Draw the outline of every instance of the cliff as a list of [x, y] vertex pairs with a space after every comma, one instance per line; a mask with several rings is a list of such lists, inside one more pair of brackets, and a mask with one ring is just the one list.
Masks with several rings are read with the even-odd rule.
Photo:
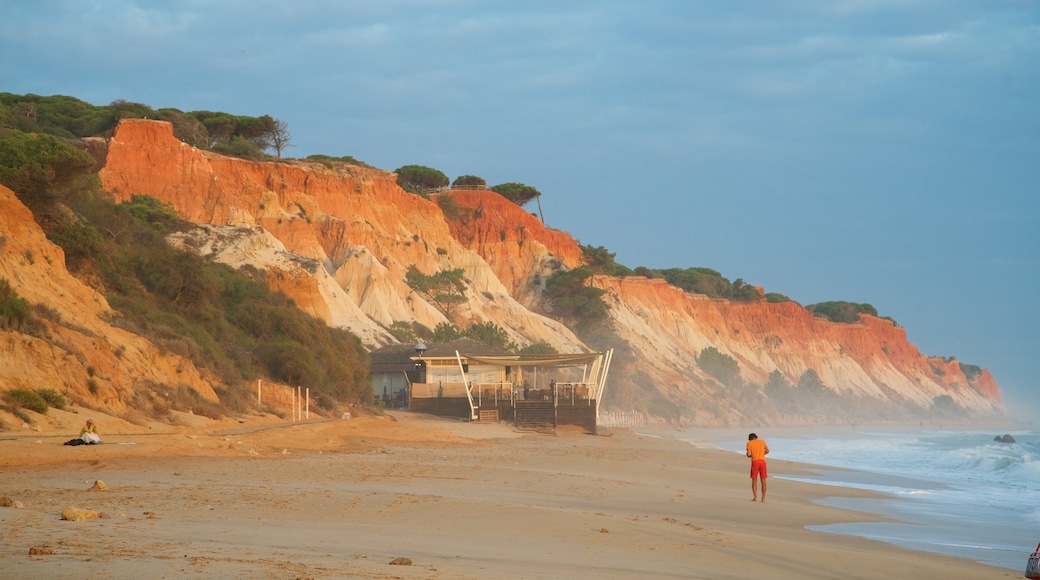
[[[494, 321], [520, 346], [545, 341], [564, 353], [590, 349], [571, 330], [545, 314], [541, 298], [545, 279], [555, 271], [581, 264], [580, 244], [564, 232], [546, 227], [526, 211], [491, 191], [448, 191], [463, 213], [446, 220], [438, 204], [399, 189], [391, 172], [351, 165], [331, 167], [306, 161], [252, 162], [198, 150], [175, 139], [169, 123], [127, 119], [99, 149], [102, 186], [119, 201], [144, 193], [172, 205], [182, 217], [200, 226], [169, 241], [235, 267], [250, 265], [264, 271], [271, 286], [288, 294], [302, 308], [334, 325], [354, 331], [370, 349], [396, 341], [387, 329], [396, 321], [415, 322], [431, 329], [444, 320], [463, 328], [471, 322]], [[656, 279], [596, 276], [592, 283], [604, 290], [610, 317], [610, 343], [625, 352], [610, 375], [608, 404], [623, 409], [647, 407], [647, 398], [663, 399], [683, 409], [683, 415], [703, 424], [745, 422], [744, 403], [695, 364], [696, 356], [709, 345], [738, 361], [743, 379], [760, 386], [775, 369], [793, 384], [808, 369], [814, 369], [827, 387], [848, 396], [925, 408], [944, 394], [964, 408], [979, 414], [1003, 413], [1000, 391], [987, 370], [967, 378], [956, 361], [922, 355], [907, 339], [905, 330], [886, 320], [864, 315], [858, 324], [839, 324], [816, 318], [796, 303], [730, 302], [687, 293]], [[0, 331], [0, 347], [17, 365], [0, 370], [6, 384], [62, 384], [81, 390], [91, 377], [102, 377], [106, 402], [124, 405], [135, 385], [129, 377], [170, 376], [211, 397], [210, 383], [188, 362], [160, 353], [151, 343], [104, 322], [113, 316], [104, 299], [66, 273], [60, 249], [50, 244], [9, 191], [0, 206], [0, 235], [8, 240], [0, 249], [0, 273], [28, 300], [50, 306], [67, 318], [49, 326], [75, 348], [75, 357], [58, 356], [45, 341]], [[465, 271], [467, 301], [448, 317], [405, 284], [405, 273], [412, 264], [426, 274], [459, 267]], [[757, 421], [784, 422], [776, 416]]]
[[7, 187], [0, 185], [0, 274], [22, 298], [33, 304], [43, 306], [37, 311], [45, 327], [36, 336], [0, 330], [0, 383], [5, 390], [51, 388], [77, 399], [91, 401], [115, 413], [125, 413], [129, 401], [148, 393], [150, 385], [169, 384], [186, 386], [205, 399], [215, 401], [217, 397], [212, 387], [213, 377], [206, 376], [189, 360], [161, 349], [152, 343], [112, 324], [118, 317], [102, 296], [69, 274], [64, 266], [64, 252], [47, 239], [30, 212]]

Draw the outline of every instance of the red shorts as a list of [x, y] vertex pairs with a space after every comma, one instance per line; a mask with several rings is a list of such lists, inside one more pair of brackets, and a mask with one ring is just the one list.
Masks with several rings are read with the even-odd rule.
[[767, 465], [765, 460], [752, 460], [751, 465], [750, 477], [753, 479], [759, 476], [763, 479], [768, 478], [767, 469]]

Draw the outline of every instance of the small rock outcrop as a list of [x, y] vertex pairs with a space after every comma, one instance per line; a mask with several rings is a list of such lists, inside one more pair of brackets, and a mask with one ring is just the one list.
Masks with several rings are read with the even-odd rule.
[[101, 519], [101, 514], [97, 511], [68, 506], [62, 511], [61, 518], [62, 520], [73, 521], [83, 521]]

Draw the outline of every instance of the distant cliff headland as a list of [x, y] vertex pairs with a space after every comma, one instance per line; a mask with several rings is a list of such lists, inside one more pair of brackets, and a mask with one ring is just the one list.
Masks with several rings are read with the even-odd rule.
[[451, 181], [432, 167], [404, 166], [391, 173], [347, 157], [281, 158], [292, 137], [284, 123], [272, 118], [161, 109], [121, 101], [101, 108], [72, 98], [0, 94], [0, 423], [30, 420], [35, 396], [56, 405], [64, 399], [131, 419], [160, 418], [172, 407], [213, 414], [249, 410], [256, 380], [275, 385], [305, 385], [328, 411], [371, 404], [366, 352], [392, 343], [449, 340], [463, 335], [518, 352], [567, 352], [616, 349], [603, 407], [684, 425], [813, 424], [960, 420], [1004, 414], [1000, 390], [988, 371], [947, 356], [927, 356], [907, 341], [906, 331], [868, 305], [836, 301], [808, 306], [705, 268], [632, 269], [617, 263], [609, 249], [588, 247], [523, 207], [541, 196], [536, 188], [516, 183], [489, 186], [472, 174]]

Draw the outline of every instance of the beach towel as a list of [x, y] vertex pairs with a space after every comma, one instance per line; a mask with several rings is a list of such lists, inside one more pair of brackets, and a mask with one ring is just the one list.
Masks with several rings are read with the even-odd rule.
[[1025, 577], [1031, 579], [1040, 580], [1040, 544], [1038, 544], [1037, 548], [1031, 555], [1028, 561], [1025, 573]]

